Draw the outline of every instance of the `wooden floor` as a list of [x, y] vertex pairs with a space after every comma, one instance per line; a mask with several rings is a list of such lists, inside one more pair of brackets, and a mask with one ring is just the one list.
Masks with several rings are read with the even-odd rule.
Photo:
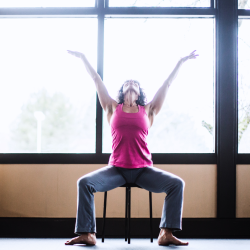
[[176, 249], [199, 250], [250, 250], [250, 239], [181, 239], [189, 241], [189, 246], [178, 246], [180, 247], [172, 246], [167, 247], [165, 246], [158, 246], [156, 238], [152, 244], [149, 239], [131, 239], [131, 244], [127, 244], [123, 239], [105, 239], [104, 243], [101, 242], [101, 239], [97, 239], [97, 246], [88, 246], [82, 245], [68, 246], [64, 245], [64, 242], [69, 239], [51, 239], [17, 238], [0, 238], [0, 249], [3, 250], [53, 250], [69, 250], [86, 248], [97, 249], [134, 249], [138, 250], [157, 249]]

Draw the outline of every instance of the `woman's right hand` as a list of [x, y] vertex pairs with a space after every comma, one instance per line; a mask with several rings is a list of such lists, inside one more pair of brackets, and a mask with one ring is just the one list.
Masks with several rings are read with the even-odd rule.
[[68, 53], [78, 58], [83, 59], [84, 55], [83, 53], [75, 51], [67, 50]]

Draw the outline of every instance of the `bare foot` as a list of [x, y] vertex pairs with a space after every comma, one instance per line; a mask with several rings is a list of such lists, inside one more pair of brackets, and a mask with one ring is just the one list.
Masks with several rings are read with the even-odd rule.
[[96, 238], [95, 233], [83, 233], [83, 234], [79, 236], [65, 242], [65, 245], [84, 244], [89, 245], [95, 245], [96, 243]]
[[179, 239], [174, 236], [173, 235], [171, 230], [169, 229], [162, 228], [159, 235], [158, 240], [158, 244], [160, 245], [167, 246], [171, 244], [176, 245], [182, 245], [186, 246], [190, 243], [186, 242], [183, 242], [179, 240]]

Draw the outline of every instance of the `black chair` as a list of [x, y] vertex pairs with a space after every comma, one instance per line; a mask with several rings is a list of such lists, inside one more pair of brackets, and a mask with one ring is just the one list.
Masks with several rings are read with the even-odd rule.
[[[135, 184], [127, 183], [119, 187], [126, 187], [126, 193], [125, 212], [125, 240], [126, 242], [128, 238], [128, 244], [130, 244], [130, 223], [131, 205], [131, 187], [136, 187], [141, 188], [141, 187]], [[107, 199], [107, 190], [104, 194], [104, 201], [103, 220], [102, 241], [103, 242], [104, 242], [105, 230], [106, 209]], [[149, 198], [150, 216], [150, 238], [151, 242], [153, 242], [152, 215], [152, 194], [153, 193], [149, 192]]]

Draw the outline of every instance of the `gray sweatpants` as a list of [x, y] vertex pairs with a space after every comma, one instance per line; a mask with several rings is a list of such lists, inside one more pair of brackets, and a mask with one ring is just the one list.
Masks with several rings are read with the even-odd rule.
[[120, 186], [126, 183], [134, 183], [147, 190], [152, 192], [159, 193], [163, 192], [167, 194], [164, 202], [161, 220], [159, 227], [162, 228], [170, 228], [174, 230], [182, 230], [182, 221], [183, 194], [185, 182], [177, 176], [166, 171], [153, 167], [149, 167], [133, 169], [129, 169], [112, 166], [107, 166], [87, 174], [80, 178], [77, 182], [78, 191], [77, 204], [77, 213], [75, 229], [75, 234], [80, 234], [86, 232], [96, 232], [96, 222], [95, 215], [94, 194], [96, 192], [103, 192], [111, 190]]

